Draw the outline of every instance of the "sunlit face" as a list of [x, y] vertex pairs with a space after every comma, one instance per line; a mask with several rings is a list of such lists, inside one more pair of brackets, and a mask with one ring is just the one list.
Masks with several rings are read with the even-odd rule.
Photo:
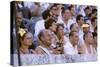
[[25, 36], [23, 40], [22, 41], [23, 44], [27, 46], [33, 45], [32, 44], [32, 34], [31, 33], [27, 33], [26, 35], [25, 33]]
[[84, 33], [88, 32], [90, 28], [91, 27], [84, 27], [83, 30]]

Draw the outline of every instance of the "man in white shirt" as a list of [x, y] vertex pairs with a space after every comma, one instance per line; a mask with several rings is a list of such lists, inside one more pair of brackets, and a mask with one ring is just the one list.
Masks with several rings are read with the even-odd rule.
[[71, 33], [70, 31], [69, 38], [69, 42], [67, 42], [64, 46], [64, 54], [69, 55], [74, 55], [78, 54], [78, 44], [79, 40], [78, 33], [76, 31], [72, 31]]

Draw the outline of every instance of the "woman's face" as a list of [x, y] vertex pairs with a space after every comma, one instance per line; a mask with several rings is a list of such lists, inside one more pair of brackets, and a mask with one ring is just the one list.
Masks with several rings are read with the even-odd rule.
[[27, 33], [22, 41], [23, 44], [27, 46], [33, 45], [32, 44], [32, 34], [31, 33]]
[[60, 36], [64, 36], [64, 28], [61, 26], [59, 26], [58, 31], [56, 32], [58, 32]]
[[54, 21], [52, 24], [52, 31], [55, 32], [57, 27], [56, 23]]

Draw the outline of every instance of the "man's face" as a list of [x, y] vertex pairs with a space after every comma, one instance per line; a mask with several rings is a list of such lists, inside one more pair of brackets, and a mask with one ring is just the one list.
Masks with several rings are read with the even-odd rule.
[[22, 41], [24, 45], [25, 44], [27, 46], [33, 45], [32, 44], [32, 34], [31, 33], [27, 33]]
[[92, 22], [92, 25], [97, 26], [97, 20], [96, 18], [94, 22]]
[[68, 9], [64, 11], [66, 12], [63, 14], [63, 19], [64, 17], [67, 21], [70, 17], [70, 11]]
[[59, 16], [60, 12], [59, 13], [59, 8], [55, 6], [55, 8], [54, 6], [51, 10], [52, 15], [57, 16]]
[[46, 45], [50, 46], [52, 42], [51, 32], [48, 30], [47, 29], [44, 33], [42, 40]]
[[20, 13], [17, 13], [16, 18], [16, 22], [17, 26], [20, 26], [23, 20], [22, 12], [18, 12]]
[[81, 26], [82, 26], [84, 22], [84, 18], [82, 16], [79, 21]]
[[89, 15], [90, 14], [92, 10], [90, 9], [86, 9], [86, 15]]
[[57, 27], [56, 23], [54, 22], [53, 22], [51, 27], [53, 32], [55, 32]]
[[74, 32], [72, 38], [73, 43], [76, 45], [78, 44], [79, 39], [78, 35], [79, 36], [77, 32]]
[[88, 27], [84, 27], [83, 30], [84, 33], [88, 32], [90, 28]]

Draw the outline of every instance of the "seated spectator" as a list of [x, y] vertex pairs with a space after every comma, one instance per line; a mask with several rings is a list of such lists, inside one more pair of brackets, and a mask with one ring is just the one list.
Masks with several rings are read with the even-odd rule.
[[88, 32], [84, 34], [84, 46], [85, 54], [96, 54], [96, 51], [94, 47], [93, 46], [93, 36], [91, 32]]
[[72, 31], [71, 33], [70, 31], [69, 38], [69, 42], [66, 43], [66, 45], [64, 45], [64, 54], [69, 55], [77, 55], [79, 52], [79, 54], [83, 54], [84, 51], [81, 50], [83, 50], [82, 47], [79, 47], [79, 39], [78, 32], [76, 31]]
[[62, 24], [57, 24], [57, 28], [55, 34], [56, 32], [57, 39], [56, 48], [60, 48], [61, 46], [62, 50], [61, 53], [62, 55], [64, 46], [69, 40], [64, 34], [64, 25]]
[[56, 50], [51, 48], [52, 41], [51, 32], [50, 30], [41, 30], [41, 31], [38, 36], [39, 38], [39, 43], [40, 43], [38, 47], [35, 49], [38, 55], [39, 54], [46, 55], [57, 54], [60, 52]]
[[32, 44], [32, 34], [31, 33], [24, 30], [25, 29], [20, 29], [18, 33], [19, 35], [20, 47], [19, 49], [21, 54], [36, 54], [36, 53], [33, 49], [29, 49], [29, 48]]
[[62, 24], [57, 24], [57, 28], [55, 33], [56, 33], [57, 38], [58, 42], [62, 43], [63, 44], [64, 44], [68, 41], [70, 40], [64, 35], [64, 25]]

